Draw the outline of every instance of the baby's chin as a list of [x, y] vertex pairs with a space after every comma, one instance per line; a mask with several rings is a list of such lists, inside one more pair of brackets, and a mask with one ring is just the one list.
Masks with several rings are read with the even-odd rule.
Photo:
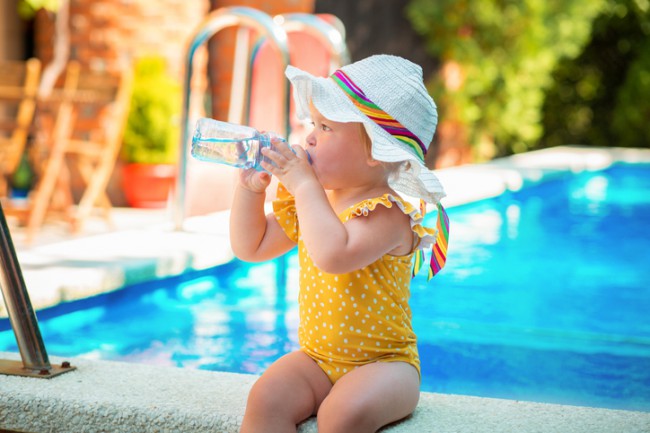
[[328, 184], [326, 177], [321, 172], [318, 167], [317, 164], [313, 163], [312, 166], [317, 179], [321, 185], [325, 189], [332, 189]]

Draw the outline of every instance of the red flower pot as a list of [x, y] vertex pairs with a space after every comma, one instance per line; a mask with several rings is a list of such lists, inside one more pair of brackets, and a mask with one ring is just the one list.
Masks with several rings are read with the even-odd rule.
[[167, 204], [176, 179], [176, 166], [168, 164], [152, 164], [130, 163], [123, 166], [122, 185], [126, 200], [131, 207], [144, 208], [164, 208]]

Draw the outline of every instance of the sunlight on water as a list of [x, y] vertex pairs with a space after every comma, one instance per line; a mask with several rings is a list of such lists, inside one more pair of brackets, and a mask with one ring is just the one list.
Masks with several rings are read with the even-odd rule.
[[[619, 165], [605, 171], [555, 178], [499, 197], [449, 209], [451, 232], [447, 267], [428, 284], [422, 275], [413, 280], [411, 302], [422, 362], [422, 390], [650, 411], [650, 268], [647, 257], [650, 244], [650, 165]], [[259, 374], [281, 355], [297, 348], [297, 258], [295, 252], [282, 259], [252, 266], [237, 262], [180, 278], [138, 286], [79, 303], [66, 304], [37, 314], [50, 354]], [[17, 351], [6, 320], [0, 320], [0, 350]]]

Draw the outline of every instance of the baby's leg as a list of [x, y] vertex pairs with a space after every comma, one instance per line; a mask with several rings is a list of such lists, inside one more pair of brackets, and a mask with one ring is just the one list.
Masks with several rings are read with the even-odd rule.
[[313, 359], [300, 350], [286, 355], [276, 361], [266, 370], [253, 386], [249, 394], [244, 417], [241, 428], [240, 433], [269, 432], [279, 433], [288, 432], [296, 432], [296, 425], [316, 413], [321, 403], [332, 387], [330, 380]]
[[345, 375], [336, 382], [329, 394], [322, 403], [318, 413], [318, 433], [340, 433], [345, 432], [366, 433], [374, 433], [382, 427], [407, 416], [415, 410], [419, 397], [419, 376], [417, 370], [409, 364], [404, 362], [375, 362], [355, 369]]

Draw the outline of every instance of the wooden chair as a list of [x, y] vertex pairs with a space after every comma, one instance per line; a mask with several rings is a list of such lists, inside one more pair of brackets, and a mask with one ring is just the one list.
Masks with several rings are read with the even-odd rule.
[[0, 61], [0, 198], [9, 195], [8, 179], [12, 176], [19, 165], [25, 149], [36, 106], [36, 98], [42, 65], [38, 59], [33, 58], [26, 61]]
[[[111, 203], [105, 193], [118, 156], [129, 110], [132, 90], [132, 74], [130, 70], [119, 73], [100, 72], [83, 69], [73, 60], [67, 66], [64, 79], [46, 100], [38, 101], [45, 111], [54, 112], [54, 125], [46, 140], [47, 156], [38, 167], [39, 180], [29, 199], [29, 209], [26, 216], [26, 242], [31, 242], [37, 229], [41, 226], [48, 212], [64, 210], [64, 218], [70, 222], [73, 231], [79, 231], [96, 206], [103, 208], [103, 214], [109, 224]], [[78, 203], [74, 204], [71, 178], [75, 175], [80, 179], [82, 186]]]
[[[112, 206], [106, 192], [120, 150], [129, 112], [133, 87], [133, 76], [131, 70], [125, 70], [117, 76], [97, 73], [86, 73], [80, 75], [78, 104], [80, 108], [75, 112], [77, 121], [74, 135], [67, 141], [66, 151], [68, 155], [75, 155], [77, 159], [77, 167], [86, 185], [78, 205], [76, 218], [79, 225], [89, 216], [93, 207], [100, 204], [103, 208], [106, 219], [110, 218], [109, 212]], [[93, 107], [101, 120], [97, 128], [92, 127], [91, 122], [96, 118], [89, 107]]]

